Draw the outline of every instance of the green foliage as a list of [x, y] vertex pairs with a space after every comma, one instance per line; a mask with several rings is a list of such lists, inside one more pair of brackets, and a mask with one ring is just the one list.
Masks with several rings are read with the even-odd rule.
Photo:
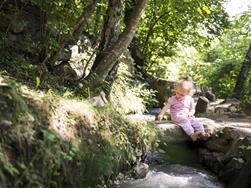
[[[189, 55], [189, 54], [182, 56], [179, 60], [181, 63], [180, 70], [180, 74], [183, 75], [190, 74], [193, 78], [199, 85], [204, 86], [212, 87], [214, 93], [219, 97], [225, 98], [231, 95], [235, 86], [236, 80], [239, 73], [242, 65], [246, 58], [246, 54], [251, 43], [250, 26], [250, 14], [245, 14], [234, 19], [231, 23], [231, 27], [225, 31], [224, 35], [218, 40], [214, 41], [213, 45], [209, 49], [205, 49], [202, 55], [195, 51]], [[250, 74], [249, 74], [244, 90], [244, 94], [243, 99], [250, 99]]]
[[116, 107], [120, 108], [122, 110], [126, 113], [142, 113], [146, 111], [146, 107], [154, 105], [157, 102], [155, 98], [155, 91], [151, 89], [148, 88], [147, 84], [139, 80], [143, 80], [142, 76], [141, 75], [136, 73], [133, 66], [134, 63], [128, 58], [123, 57], [126, 59], [123, 59], [122, 57], [119, 69], [112, 89], [111, 98]]
[[153, 56], [152, 59], [153, 61], [151, 65], [150, 64], [147, 70], [150, 74], [159, 78], [163, 78], [164, 79], [168, 78], [170, 80], [175, 80], [173, 74], [177, 74], [177, 73], [172, 66], [172, 62], [174, 62], [175, 58], [176, 57], [157, 57]]
[[19, 172], [18, 171], [8, 159], [8, 158], [5, 154], [2, 148], [2, 144], [0, 147], [0, 163], [1, 167], [0, 172], [0, 182], [3, 183], [1, 184], [6, 186], [5, 178], [4, 173], [10, 174], [10, 175], [14, 176], [19, 174]]
[[179, 72], [178, 74], [179, 78], [185, 75], [190, 75], [196, 83], [203, 87], [209, 87], [208, 82], [208, 76], [211, 74], [212, 70], [211, 64], [203, 61], [203, 55], [196, 50], [195, 48], [191, 47], [183, 47], [179, 53], [178, 56], [175, 61], [176, 61], [178, 68]]
[[[125, 120], [122, 114], [117, 112], [111, 105], [103, 108], [92, 109], [91, 105], [88, 106], [87, 114], [82, 114], [82, 109], [79, 111], [70, 111], [66, 113], [65, 122], [59, 126], [65, 126], [76, 132], [73, 139], [66, 138], [64, 134], [71, 134], [66, 132], [62, 135], [51, 127], [50, 123], [58, 110], [62, 113], [64, 109], [59, 105], [60, 101], [56, 94], [50, 91], [42, 99], [30, 90], [25, 91], [24, 87], [10, 79], [12, 91], [10, 100], [17, 104], [22, 104], [23, 108], [14, 108], [14, 110], [9, 112], [13, 120], [17, 120], [9, 123], [5, 121], [3, 131], [1, 128], [0, 151], [0, 173], [1, 187], [93, 187], [98, 183], [105, 184], [109, 179], [113, 177], [127, 165], [130, 165], [138, 160], [137, 151], [149, 149], [155, 141], [156, 137], [156, 133], [153, 126], [145, 123], [132, 124]], [[96, 117], [90, 123], [86, 119], [90, 116]], [[17, 94], [17, 90], [28, 98], [23, 98]], [[70, 109], [75, 109], [75, 104]]]
[[[84, 8], [93, 1], [89, 0], [87, 1], [79, 0], [67, 0], [45, 1], [33, 0], [31, 1], [21, 1], [20, 6], [16, 6], [13, 2], [4, 3], [5, 8], [12, 11], [0, 11], [4, 18], [1, 24], [3, 31], [1, 30], [0, 35], [5, 40], [1, 40], [3, 56], [2, 61], [5, 63], [1, 65], [9, 66], [13, 73], [20, 73], [22, 78], [32, 81], [35, 87], [42, 89], [53, 89], [53, 87], [67, 93], [68, 96], [73, 96], [76, 92], [88, 97], [90, 93], [87, 88], [78, 88], [60, 70], [61, 75], [57, 78], [52, 75], [42, 68], [41, 62], [43, 62], [62, 47], [61, 42], [70, 37], [72, 28], [76, 23]], [[222, 10], [221, 1], [211, 0], [205, 0], [198, 2], [190, 0], [184, 1], [153, 1], [151, 0], [145, 12], [144, 17], [137, 33], [137, 37], [141, 44], [141, 48], [147, 60], [148, 72], [154, 75], [163, 75], [163, 77], [171, 75], [165, 71], [168, 62], [173, 60], [167, 58], [175, 53], [177, 43], [203, 45], [208, 43], [213, 37], [218, 35], [226, 24], [225, 12]], [[102, 18], [107, 7], [107, 2], [99, 2], [96, 8], [96, 14], [92, 14], [82, 31], [87, 31], [92, 38], [96, 39], [102, 24]], [[148, 87], [141, 83], [134, 83], [132, 77], [132, 82], [126, 82], [136, 86], [133, 92], [137, 96], [143, 98], [143, 102], [147, 105], [154, 103], [154, 92], [146, 89]], [[17, 28], [25, 34], [15, 35], [10, 34]], [[29, 10], [38, 11], [39, 15], [34, 16], [34, 20]], [[133, 0], [124, 2], [133, 6]], [[13, 47], [18, 55], [13, 55]], [[23, 19], [24, 15], [29, 15], [29, 18]], [[12, 23], [11, 27], [7, 26], [10, 21]], [[124, 15], [125, 20], [129, 15]], [[40, 18], [38, 23], [36, 16]], [[18, 14], [11, 14], [16, 11]], [[18, 67], [23, 64], [23, 68]], [[129, 13], [125, 10], [125, 14]], [[28, 66], [26, 64], [33, 64]]]
[[[0, 121], [10, 121], [11, 125], [13, 123], [19, 123], [23, 121], [33, 121], [32, 115], [26, 110], [28, 109], [27, 105], [19, 95], [18, 95], [20, 84], [18, 84], [14, 81], [10, 79], [6, 78], [7, 85], [0, 86], [1, 93], [0, 97], [0, 101], [1, 105], [0, 110], [1, 114], [0, 115]], [[11, 89], [13, 88], [18, 88], [16, 89]]]
[[82, 147], [86, 149], [87, 155], [86, 172], [85, 176], [86, 180], [90, 181], [94, 186], [98, 176], [100, 180], [106, 180], [107, 182], [107, 178], [114, 177], [125, 165], [129, 166], [139, 160], [137, 154], [137, 150], [142, 150], [149, 149], [155, 141], [156, 137], [156, 132], [152, 125], [141, 123], [137, 124], [133, 124], [126, 121], [120, 113], [116, 112], [114, 108], [112, 106], [98, 109], [99, 119], [96, 125], [92, 127], [91, 132], [91, 137], [87, 137], [82, 143]]
[[147, 84], [138, 83], [138, 85], [133, 87], [133, 88], [130, 89], [135, 93], [135, 95], [142, 99], [142, 103], [147, 106], [155, 106], [153, 105], [157, 104], [157, 100], [154, 98], [155, 96], [156, 91], [152, 90], [154, 89], [149, 89], [147, 88]]
[[221, 5], [222, 1], [211, 0], [195, 1], [190, 0], [184, 1], [169, 1], [151, 0], [149, 4], [137, 33], [137, 37], [141, 43], [143, 53], [148, 59], [147, 66], [151, 72], [152, 67], [159, 66], [159, 63], [156, 64], [156, 59], [172, 56], [176, 54], [176, 48], [178, 43], [196, 46], [202, 48], [209, 45], [209, 42], [216, 36], [220, 35], [227, 24], [227, 17]]
[[33, 78], [35, 83], [35, 77], [39, 75], [39, 71], [37, 65], [35, 65], [30, 62], [20, 55], [15, 55], [17, 56], [3, 56], [5, 57], [0, 60], [1, 67], [5, 67], [9, 74], [13, 74], [15, 75], [21, 80], [26, 82], [29, 81], [33, 82]]
[[66, 34], [69, 32], [71, 27], [75, 24], [76, 20], [81, 13], [83, 9], [83, 8], [88, 2], [89, 1], [73, 0], [63, 0], [47, 1], [31, 0], [32, 4], [37, 6], [41, 8], [41, 10], [45, 12], [48, 18], [48, 22], [49, 26], [53, 28]]
[[[218, 45], [217, 45], [208, 52], [206, 59], [206, 61], [211, 62], [212, 72], [209, 76], [210, 78], [209, 83], [213, 88], [216, 93], [221, 97], [226, 97], [232, 94], [233, 89], [235, 85], [237, 76], [239, 74], [242, 64], [245, 60], [249, 45], [251, 44], [251, 38], [249, 25], [250, 21], [250, 15], [246, 14], [248, 15], [243, 15], [233, 21], [231, 30], [227, 30], [226, 34], [223, 36]], [[251, 86], [248, 86], [249, 80], [245, 86], [245, 93], [246, 97], [250, 96], [248, 89]], [[250, 79], [249, 75], [248, 80]]]

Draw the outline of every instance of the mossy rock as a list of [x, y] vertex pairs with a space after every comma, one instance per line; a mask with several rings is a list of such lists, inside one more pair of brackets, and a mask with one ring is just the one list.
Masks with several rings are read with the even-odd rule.
[[11, 118], [15, 112], [17, 107], [17, 105], [13, 99], [14, 98], [12, 88], [10, 86], [6, 85], [1, 85], [0, 88], [0, 104], [1, 102], [0, 109], [0, 117], [1, 121], [3, 119], [11, 120]]
[[175, 85], [176, 82], [172, 81], [170, 81], [162, 79], [154, 79], [150, 81], [149, 80], [150, 87], [157, 91], [156, 96], [157, 101], [158, 99], [159, 105], [159, 106], [163, 106], [164, 103], [167, 102], [168, 98], [173, 95], [174, 91]]
[[12, 122], [16, 121], [19, 114], [26, 111], [27, 107], [25, 103], [22, 99], [21, 96], [19, 96], [14, 88], [6, 84], [1, 84], [0, 87], [0, 122], [4, 121], [8, 121]]

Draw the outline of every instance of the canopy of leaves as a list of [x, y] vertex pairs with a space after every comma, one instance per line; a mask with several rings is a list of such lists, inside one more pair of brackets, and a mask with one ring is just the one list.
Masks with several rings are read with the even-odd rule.
[[152, 61], [156, 61], [156, 57], [163, 57], [175, 55], [175, 50], [178, 42], [185, 44], [203, 47], [204, 46], [208, 46], [210, 40], [214, 37], [220, 35], [227, 24], [227, 16], [222, 7], [222, 1], [214, 0], [206, 0], [198, 1], [188, 0], [184, 1], [168, 0], [151, 0], [146, 10], [143, 20], [137, 33], [137, 37], [141, 43], [144, 55], [148, 57]]
[[[238, 17], [232, 21], [229, 29], [226, 29], [224, 34], [220, 40], [215, 41], [211, 48], [204, 51], [204, 57], [202, 58], [197, 57], [196, 61], [196, 57], [193, 64], [188, 64], [184, 62], [183, 65], [182, 72], [189, 72], [192, 77], [199, 83], [205, 86], [210, 86], [216, 94], [220, 97], [227, 97], [231, 95], [233, 91], [236, 81], [237, 75], [239, 74], [242, 64], [245, 60], [248, 49], [251, 42], [251, 34], [250, 21], [251, 17], [250, 13], [248, 13]], [[250, 81], [251, 75], [249, 74], [244, 90], [244, 99], [250, 97], [251, 90], [250, 92], [251, 85]]]
[[34, 5], [39, 6], [42, 11], [46, 12], [46, 14], [48, 21], [48, 26], [53, 28], [64, 33], [65, 33], [69, 32], [70, 28], [75, 24], [76, 20], [81, 13], [84, 7], [90, 2], [92, 1], [88, 0], [65, 0], [45, 1], [32, 0], [26, 2], [30, 2]]

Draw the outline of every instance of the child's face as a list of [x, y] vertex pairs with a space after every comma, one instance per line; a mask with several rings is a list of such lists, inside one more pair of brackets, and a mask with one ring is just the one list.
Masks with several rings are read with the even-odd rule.
[[176, 89], [176, 96], [177, 100], [181, 101], [185, 99], [185, 97], [187, 94], [183, 91], [179, 89]]

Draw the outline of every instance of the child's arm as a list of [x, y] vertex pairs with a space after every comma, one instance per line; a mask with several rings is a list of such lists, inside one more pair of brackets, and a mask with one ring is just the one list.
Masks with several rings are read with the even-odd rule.
[[156, 120], [161, 121], [162, 120], [164, 115], [170, 108], [170, 106], [168, 102], [166, 105], [165, 103], [165, 105], [157, 116]]

